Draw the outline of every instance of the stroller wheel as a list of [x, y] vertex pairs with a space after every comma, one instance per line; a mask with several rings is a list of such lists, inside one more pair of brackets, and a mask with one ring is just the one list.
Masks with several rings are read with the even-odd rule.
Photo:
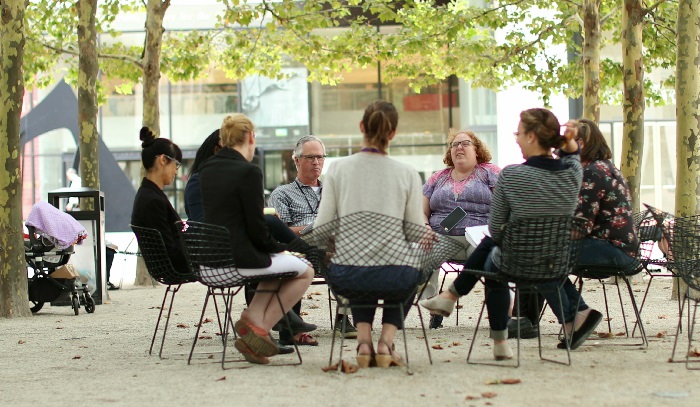
[[79, 314], [80, 304], [79, 300], [77, 296], [73, 296], [71, 301], [72, 305], [75, 315], [77, 315]]
[[85, 309], [87, 313], [94, 313], [95, 309], [95, 302], [93, 298], [91, 297], [89, 293], [85, 293]]
[[41, 309], [45, 303], [43, 302], [39, 302], [31, 301], [29, 302], [33, 305], [31, 307], [30, 305], [30, 310], [32, 313], [36, 313], [41, 310]]

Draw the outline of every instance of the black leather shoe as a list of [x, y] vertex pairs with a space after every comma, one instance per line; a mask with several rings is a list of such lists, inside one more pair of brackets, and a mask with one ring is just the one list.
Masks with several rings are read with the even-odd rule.
[[432, 315], [431, 313], [429, 328], [432, 329], [437, 329], [442, 327], [443, 317], [444, 316], [438, 315]]
[[[600, 322], [601, 322], [603, 317], [601, 313], [595, 310], [591, 310], [581, 326], [572, 335], [570, 350], [574, 350], [583, 344], [592, 333]], [[556, 346], [560, 349], [566, 349], [566, 343], [563, 341]]]
[[[307, 323], [300, 318], [294, 311], [288, 311], [287, 315], [290, 320], [290, 324], [294, 335], [301, 333], [306, 333], [311, 332], [317, 329], [317, 326], [314, 324]], [[286, 328], [286, 323], [283, 318], [271, 329], [278, 332]]]
[[280, 343], [277, 339], [276, 341], [270, 334], [270, 338], [278, 344], [279, 348], [279, 353], [277, 354], [290, 354], [295, 352], [294, 347], [292, 346], [288, 346], [280, 345]]
[[[536, 338], [539, 333], [539, 328], [537, 325], [533, 325], [531, 321], [526, 317], [520, 317], [520, 339], [529, 339]], [[507, 326], [508, 332], [508, 338], [517, 338], [517, 330], [518, 318], [511, 318], [508, 322]]]
[[107, 285], [107, 290], [117, 290], [121, 289], [119, 287], [114, 285], [110, 282], [108, 282]]

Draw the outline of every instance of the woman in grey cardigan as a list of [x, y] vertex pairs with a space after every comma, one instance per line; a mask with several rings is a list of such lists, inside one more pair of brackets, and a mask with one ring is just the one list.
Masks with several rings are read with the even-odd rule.
[[[506, 223], [510, 220], [527, 217], [562, 215], [572, 215], [576, 207], [582, 176], [578, 145], [573, 136], [574, 127], [567, 127], [566, 137], [560, 135], [561, 126], [552, 112], [546, 109], [537, 108], [521, 111], [518, 131], [513, 134], [525, 160], [523, 164], [506, 166], [500, 174], [494, 192], [489, 219], [490, 238], [485, 238], [465, 263], [466, 268], [483, 270], [487, 259], [491, 259], [495, 270], [500, 267], [500, 252], [497, 248], [501, 243]], [[507, 327], [510, 298], [507, 290], [495, 282], [487, 280], [487, 292], [486, 299], [491, 329], [491, 337], [494, 341], [494, 356], [496, 360], [510, 359], [513, 353], [507, 343]], [[564, 310], [558, 308], [558, 301], [550, 301], [553, 310], [567, 331], [585, 329], [577, 335], [581, 344], [599, 321], [597, 311], [591, 310], [577, 314], [576, 309], [578, 294], [572, 284], [567, 284], [563, 292]], [[469, 293], [478, 280], [473, 276], [461, 273], [448, 290], [437, 296], [419, 303], [432, 313], [447, 316], [451, 313], [458, 298]], [[560, 148], [557, 159], [552, 155], [555, 148]]]

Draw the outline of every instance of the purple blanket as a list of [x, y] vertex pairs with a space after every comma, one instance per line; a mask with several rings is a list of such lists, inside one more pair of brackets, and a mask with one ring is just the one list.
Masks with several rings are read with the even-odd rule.
[[63, 212], [46, 202], [37, 202], [33, 207], [26, 221], [26, 225], [33, 226], [40, 235], [46, 238], [54, 244], [59, 251], [75, 244], [80, 244], [87, 237], [87, 233], [80, 223], [68, 214]]

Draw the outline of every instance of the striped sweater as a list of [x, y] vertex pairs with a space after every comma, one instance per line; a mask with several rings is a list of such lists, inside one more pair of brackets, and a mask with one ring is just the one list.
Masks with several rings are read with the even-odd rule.
[[[537, 156], [531, 157], [522, 164], [506, 166], [500, 173], [493, 195], [488, 225], [492, 237], [497, 244], [501, 242], [505, 226], [509, 220], [518, 218], [573, 214], [577, 206], [582, 177], [582, 168], [578, 152], [571, 154], [560, 151], [560, 159], [553, 159]], [[500, 267], [500, 253], [496, 251], [492, 259], [495, 265]]]

